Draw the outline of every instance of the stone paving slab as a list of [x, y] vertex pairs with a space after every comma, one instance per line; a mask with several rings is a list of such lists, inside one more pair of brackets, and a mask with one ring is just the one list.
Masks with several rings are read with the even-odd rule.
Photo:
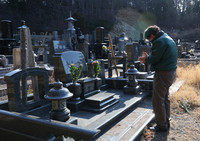
[[[97, 113], [85, 111], [82, 110], [71, 114], [70, 120], [76, 119], [76, 124], [81, 127], [83, 127], [89, 129], [98, 129], [102, 131], [102, 134], [104, 134], [103, 130], [104, 131], [106, 131], [108, 127], [112, 126], [117, 122], [125, 117], [126, 117], [127, 113], [134, 110], [136, 112], [130, 116], [125, 120], [127, 121], [123, 121], [119, 127], [123, 127], [124, 128], [120, 128], [120, 132], [121, 134], [123, 131], [127, 131], [127, 127], [130, 123], [132, 124], [136, 124], [134, 119], [139, 119], [138, 116], [141, 117], [141, 113], [145, 113], [145, 109], [144, 105], [139, 108], [136, 108], [140, 102], [144, 102], [143, 101], [148, 95], [148, 93], [143, 92], [137, 95], [125, 94], [124, 95], [123, 90], [119, 90], [109, 89], [105, 91], [101, 91], [101, 93], [108, 94], [114, 94], [114, 96], [119, 102], [100, 113]], [[42, 119], [48, 120], [49, 118], [49, 112], [51, 108], [51, 106], [46, 106], [48, 107], [42, 110], [43, 111], [39, 110], [36, 116], [38, 116]], [[115, 137], [118, 133], [119, 129], [118, 127], [116, 131], [115, 132]], [[67, 121], [66, 123], [63, 124], [67, 124]], [[114, 133], [112, 133], [110, 134], [114, 134]], [[41, 114], [39, 113], [42, 112]]]
[[145, 100], [145, 101], [138, 105], [138, 107], [128, 115], [107, 131], [101, 136], [96, 140], [99, 141], [131, 141], [137, 138], [137, 136], [141, 133], [143, 129], [154, 117], [154, 115], [152, 109], [151, 100]]
[[90, 129], [102, 129], [106, 128], [109, 124], [111, 122], [112, 122], [117, 119], [121, 116], [127, 111], [133, 109], [135, 105], [148, 95], [147, 93], [143, 93], [136, 95], [131, 95], [125, 94], [124, 95], [123, 90], [117, 90], [109, 89], [111, 90], [103, 91], [103, 93], [114, 93], [115, 95], [114, 97], [119, 100], [119, 102], [106, 110], [102, 112], [97, 114], [97, 113], [88, 112], [84, 111], [80, 111], [76, 113], [72, 113], [71, 116], [78, 119], [78, 125], [82, 127], [86, 127]]
[[115, 94], [111, 93], [107, 93], [105, 97], [105, 95], [102, 94], [104, 93], [99, 93], [101, 94], [97, 94], [90, 97], [86, 98], [86, 100], [90, 100], [97, 101], [97, 102], [101, 101], [105, 99], [107, 99], [113, 96]]

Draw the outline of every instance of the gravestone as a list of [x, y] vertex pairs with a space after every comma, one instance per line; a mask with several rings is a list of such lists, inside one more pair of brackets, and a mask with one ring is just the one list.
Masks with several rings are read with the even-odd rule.
[[178, 56], [180, 59], [182, 52], [182, 46], [181, 45], [177, 45], [178, 52]]
[[65, 41], [58, 41], [54, 40], [53, 43], [53, 49], [55, 54], [60, 53], [71, 50], [68, 46], [67, 42]]
[[140, 47], [141, 45], [139, 43], [135, 42], [131, 43], [127, 43], [126, 45], [127, 59], [129, 63], [129, 64], [135, 62], [133, 61], [137, 61], [139, 56], [140, 56]]
[[13, 65], [14, 69], [17, 69], [21, 67], [21, 55], [20, 48], [13, 48]]
[[129, 63], [133, 63], [133, 62], [138, 60], [138, 58], [140, 55], [140, 44], [136, 42], [130, 43], [132, 44], [128, 43], [126, 46], [126, 49], [128, 61]]
[[139, 51], [140, 46], [138, 42], [133, 42], [133, 57], [134, 55], [133, 60], [136, 61], [137, 61], [139, 56], [140, 56], [140, 49]]
[[83, 65], [81, 77], [87, 76], [87, 72], [88, 72], [85, 59], [83, 54], [81, 52], [77, 51], [68, 51], [60, 54], [55, 55], [54, 58], [54, 71], [55, 79], [58, 80], [59, 80], [64, 83], [67, 83], [72, 81], [70, 70], [70, 65], [72, 64], [76, 64], [78, 66], [82, 64]]
[[126, 45], [127, 59], [128, 63], [131, 64], [134, 62], [134, 58], [133, 49], [133, 45], [129, 43], [127, 44]]
[[96, 30], [96, 43], [103, 43], [104, 41], [104, 27], [97, 27]]
[[48, 61], [52, 66], [53, 64], [53, 56], [56, 54], [61, 54], [63, 52], [72, 50], [68, 45], [66, 41], [62, 41], [54, 40], [53, 41], [49, 41], [49, 50]]
[[[91, 44], [90, 43], [89, 52], [90, 52], [94, 53], [95, 57], [95, 59], [105, 59], [107, 58], [107, 54], [105, 52], [102, 48], [102, 46], [107, 46], [107, 43], [104, 42], [104, 27], [97, 27], [95, 31], [93, 33], [93, 40]], [[91, 55], [90, 58], [92, 59]]]
[[82, 52], [85, 58], [85, 60], [90, 59], [88, 57], [89, 55], [88, 51], [88, 47], [89, 47], [87, 42], [83, 42], [85, 43], [78, 43], [76, 47], [76, 51], [78, 51]]
[[13, 34], [12, 21], [8, 20], [2, 20], [1, 23], [2, 34], [2, 38], [13, 38]]
[[53, 31], [52, 35], [53, 33], [53, 39], [58, 40], [59, 39], [58, 35], [58, 31]]
[[118, 41], [118, 52], [119, 50], [118, 55], [122, 55], [123, 53], [124, 50], [125, 52], [125, 48], [127, 41], [128, 43], [128, 39], [125, 35], [125, 33], [122, 33], [120, 36], [120, 37]]
[[1, 24], [2, 36], [0, 38], [0, 54], [8, 55], [12, 55], [12, 49], [15, 44], [16, 46], [16, 39], [13, 38], [13, 32], [12, 25], [12, 21], [8, 20], [1, 20]]

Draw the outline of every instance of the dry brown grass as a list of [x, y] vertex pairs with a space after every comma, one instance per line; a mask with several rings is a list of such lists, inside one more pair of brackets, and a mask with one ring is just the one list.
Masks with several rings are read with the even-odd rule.
[[184, 65], [178, 66], [177, 71], [177, 80], [185, 80], [185, 82], [181, 87], [175, 94], [170, 97], [171, 101], [171, 105], [172, 109], [173, 109], [180, 112], [183, 110], [187, 112], [189, 112], [190, 109], [194, 109], [199, 107], [200, 105], [200, 68], [200, 64], [196, 65], [190, 65], [188, 66]]

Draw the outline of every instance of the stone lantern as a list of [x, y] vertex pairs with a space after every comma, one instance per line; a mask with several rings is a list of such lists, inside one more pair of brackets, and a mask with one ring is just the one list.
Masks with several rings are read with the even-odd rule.
[[132, 65], [130, 67], [125, 74], [128, 76], [128, 81], [126, 86], [124, 86], [124, 93], [137, 94], [140, 90], [140, 86], [138, 84], [138, 80], [137, 82], [136, 75], [140, 74], [139, 73], [139, 71], [134, 67], [136, 66]]
[[66, 39], [69, 44], [70, 48], [74, 50], [75, 52], [75, 48], [74, 45], [76, 41], [75, 39], [76, 37], [76, 29], [74, 27], [74, 22], [77, 21], [77, 20], [72, 17], [71, 12], [70, 10], [70, 17], [64, 20], [68, 22], [68, 27], [66, 31], [65, 29], [64, 33], [67, 35], [67, 39]]
[[51, 119], [65, 122], [66, 121], [70, 118], [70, 111], [67, 107], [67, 102], [66, 104], [67, 99], [70, 99], [73, 95], [74, 94], [70, 93], [68, 89], [63, 87], [63, 83], [59, 81], [58, 82], [54, 82], [53, 84], [53, 88], [50, 89], [48, 94], [44, 96], [46, 100], [47, 99], [52, 101], [52, 110], [50, 112], [50, 117]]

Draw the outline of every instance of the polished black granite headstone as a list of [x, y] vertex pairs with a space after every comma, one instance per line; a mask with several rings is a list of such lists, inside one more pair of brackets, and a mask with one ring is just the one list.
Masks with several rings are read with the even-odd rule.
[[54, 69], [55, 79], [58, 80], [59, 80], [64, 83], [72, 82], [72, 80], [70, 70], [70, 66], [71, 64], [75, 64], [77, 66], [83, 65], [81, 77], [83, 77], [87, 76], [87, 72], [88, 72], [85, 59], [82, 53], [78, 51], [68, 51], [60, 54], [55, 55], [54, 58]]

